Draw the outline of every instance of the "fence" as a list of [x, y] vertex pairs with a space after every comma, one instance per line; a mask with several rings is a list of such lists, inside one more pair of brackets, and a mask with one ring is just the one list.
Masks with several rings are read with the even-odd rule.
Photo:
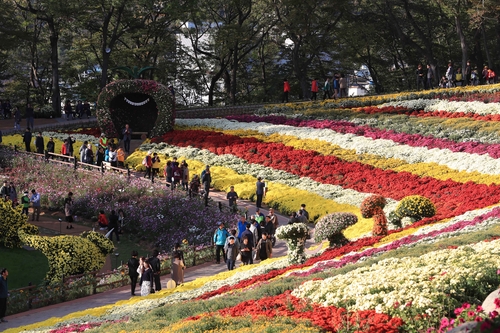
[[[93, 272], [65, 277], [60, 284], [52, 285], [29, 286], [22, 288], [10, 290], [10, 296], [8, 300], [7, 315], [10, 315], [50, 305], [88, 296], [130, 284], [127, 265], [123, 265], [112, 271], [103, 273]], [[214, 260], [214, 246], [210, 245], [204, 247], [198, 248], [191, 246], [189, 250], [185, 252], [185, 260], [187, 268]], [[170, 268], [171, 258], [166, 255], [161, 261], [161, 275], [166, 275], [170, 273]]]
[[176, 111], [176, 118], [214, 118], [227, 116], [232, 115], [236, 115], [251, 114], [255, 111], [263, 106], [261, 103], [257, 105], [233, 106], [224, 107], [206, 108], [179, 110]]

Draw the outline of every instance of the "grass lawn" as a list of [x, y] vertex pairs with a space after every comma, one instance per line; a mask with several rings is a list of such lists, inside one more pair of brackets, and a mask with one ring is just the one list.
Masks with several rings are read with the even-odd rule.
[[0, 267], [6, 267], [9, 272], [9, 276], [8, 281], [10, 290], [28, 286], [30, 282], [34, 285], [40, 284], [43, 280], [48, 270], [48, 261], [42, 252], [34, 250], [28, 250], [21, 248], [10, 249], [0, 246]]

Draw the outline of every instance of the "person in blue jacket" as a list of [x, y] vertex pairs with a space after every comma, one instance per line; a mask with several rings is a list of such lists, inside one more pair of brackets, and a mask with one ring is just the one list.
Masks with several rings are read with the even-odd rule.
[[223, 222], [220, 222], [219, 225], [214, 234], [214, 242], [216, 246], [216, 263], [220, 265], [220, 261], [221, 253], [222, 251], [224, 262], [226, 262], [226, 257], [224, 251], [224, 246], [226, 242], [226, 238], [230, 236]]

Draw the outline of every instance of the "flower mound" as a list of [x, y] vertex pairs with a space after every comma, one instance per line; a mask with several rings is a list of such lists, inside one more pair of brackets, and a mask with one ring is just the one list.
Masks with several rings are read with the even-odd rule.
[[373, 217], [374, 219], [373, 231], [372, 232], [374, 236], [383, 236], [387, 235], [387, 219], [383, 210], [386, 204], [386, 200], [383, 196], [379, 195], [373, 195], [363, 200], [361, 207], [361, 213], [364, 218], [369, 218]]
[[315, 228], [315, 241], [319, 242], [325, 239], [328, 239], [330, 243], [330, 247], [339, 247], [344, 245], [348, 243], [348, 241], [342, 233], [342, 231], [353, 224], [357, 223], [358, 219], [357, 216], [351, 213], [332, 213], [325, 216], [318, 221]]
[[436, 208], [434, 204], [427, 198], [422, 196], [416, 195], [403, 198], [398, 205], [395, 211], [396, 216], [400, 218], [407, 217], [414, 219], [414, 221], [418, 221], [425, 217], [433, 217], [436, 213]]

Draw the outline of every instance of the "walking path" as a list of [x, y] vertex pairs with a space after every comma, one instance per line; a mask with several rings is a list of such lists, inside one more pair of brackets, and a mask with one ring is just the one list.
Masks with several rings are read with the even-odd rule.
[[[94, 295], [21, 313], [6, 317], [9, 323], [0, 323], [0, 331], [10, 328], [14, 328], [31, 324], [45, 320], [54, 317], [61, 317], [74, 312], [115, 303], [121, 300], [125, 300], [130, 298], [130, 287], [126, 286]], [[40, 216], [40, 221], [34, 223], [38, 226], [43, 228], [50, 234], [51, 230], [54, 235], [65, 234], [71, 234], [76, 235], [92, 228], [74, 223], [74, 229], [66, 229], [66, 223], [58, 221], [58, 213], [46, 212]], [[185, 282], [189, 282], [201, 277], [212, 276], [228, 269], [224, 264], [206, 263], [193, 267], [187, 268], [185, 272]], [[35, 130], [54, 127], [58, 124], [64, 124], [69, 123], [85, 125], [89, 121], [85, 120], [72, 120], [68, 121], [61, 118], [54, 119], [35, 119]], [[227, 204], [226, 194], [222, 192], [210, 191], [211, 204], [217, 205], [221, 202]], [[255, 214], [256, 206], [251, 202], [239, 199], [238, 204], [239, 209], [247, 210], [249, 216]], [[273, 257], [277, 257], [286, 255], [287, 250], [285, 242], [279, 240], [273, 250]], [[0, 128], [5, 134], [11, 130], [13, 126], [13, 121], [0, 119]], [[289, 217], [277, 214], [280, 225], [286, 224]], [[132, 150], [139, 146], [142, 140], [133, 140], [132, 146]], [[170, 275], [162, 276], [162, 287], [170, 279]], [[105, 266], [107, 271], [111, 267], [111, 256], [108, 256], [107, 262]], [[306, 244], [306, 248], [313, 245], [312, 241], [308, 240]], [[261, 212], [267, 215], [268, 209], [261, 209]], [[313, 251], [307, 251], [310, 255]], [[94, 117], [91, 121], [95, 121]]]

